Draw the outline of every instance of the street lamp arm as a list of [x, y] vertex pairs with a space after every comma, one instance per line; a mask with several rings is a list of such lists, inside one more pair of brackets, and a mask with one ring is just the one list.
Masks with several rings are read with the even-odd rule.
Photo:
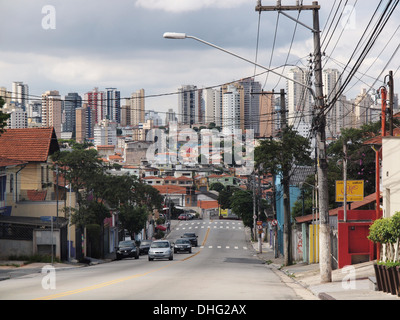
[[250, 60], [240, 56], [237, 54], [227, 50], [223, 48], [206, 41], [199, 38], [181, 33], [168, 32], [164, 33], [163, 37], [167, 39], [183, 39], [188, 38], [193, 39], [200, 42], [212, 47], [229, 54], [240, 59], [266, 70], [272, 73], [302, 86], [308, 89], [313, 97], [315, 98], [315, 95], [313, 89], [296, 80], [292, 79], [277, 72]]

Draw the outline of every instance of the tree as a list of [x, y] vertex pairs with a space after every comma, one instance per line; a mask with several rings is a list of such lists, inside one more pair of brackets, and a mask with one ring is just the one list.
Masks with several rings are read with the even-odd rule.
[[5, 102], [1, 96], [0, 98], [0, 134], [4, 133], [5, 129], [5, 128], [7, 125], [7, 121], [10, 117], [10, 114], [3, 113], [1, 109], [2, 109]]
[[122, 204], [119, 209], [119, 220], [121, 224], [124, 229], [128, 230], [129, 233], [132, 237], [135, 233], [139, 233], [145, 226], [146, 222], [148, 218], [149, 212], [146, 206], [136, 206], [128, 204]]
[[282, 136], [280, 140], [269, 139], [261, 141], [261, 145], [255, 148], [255, 165], [259, 172], [270, 173], [274, 175], [280, 174], [283, 187], [284, 211], [284, 249], [285, 265], [289, 265], [292, 263], [291, 250], [291, 230], [289, 189], [290, 169], [298, 165], [308, 165], [312, 163], [310, 156], [310, 141], [296, 132], [293, 127], [289, 126], [282, 129]]
[[232, 212], [241, 218], [245, 226], [250, 227], [253, 231], [253, 192], [246, 190], [236, 190], [231, 197], [231, 201], [230, 201]]

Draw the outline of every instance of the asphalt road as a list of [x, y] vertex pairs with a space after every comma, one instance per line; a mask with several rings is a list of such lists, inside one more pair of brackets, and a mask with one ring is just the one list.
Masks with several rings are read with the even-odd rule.
[[309, 292], [280, 277], [278, 273], [260, 261], [246, 240], [245, 231], [241, 221], [201, 220], [181, 221], [168, 236], [172, 242], [186, 232], [195, 232], [198, 236], [199, 246], [193, 248], [192, 253], [176, 253], [172, 261], [166, 260], [148, 261], [147, 256], [142, 256], [138, 259], [125, 259], [87, 267], [70, 269], [54, 273], [41, 274], [36, 273], [0, 282], [0, 300], [7, 300], [113, 300], [251, 300], [296, 300], [307, 299]]

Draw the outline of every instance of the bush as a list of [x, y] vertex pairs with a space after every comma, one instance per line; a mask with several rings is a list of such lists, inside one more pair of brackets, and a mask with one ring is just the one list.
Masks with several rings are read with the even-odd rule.
[[384, 245], [385, 258], [385, 263], [395, 263], [399, 262], [399, 253], [400, 231], [400, 212], [396, 212], [395, 215], [389, 218], [382, 218], [375, 220], [373, 224], [370, 227], [369, 231], [368, 239], [375, 243], [379, 243]]

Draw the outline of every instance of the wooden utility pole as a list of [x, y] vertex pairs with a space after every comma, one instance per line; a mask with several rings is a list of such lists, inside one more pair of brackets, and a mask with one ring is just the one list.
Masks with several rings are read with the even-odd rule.
[[[320, 223], [319, 242], [320, 240], [320, 277], [322, 283], [333, 281], [332, 280], [330, 229], [329, 222], [327, 165], [326, 152], [326, 137], [325, 133], [326, 123], [326, 119], [324, 113], [325, 108], [323, 95], [322, 80], [321, 48], [320, 41], [319, 11], [320, 7], [317, 1], [312, 2], [312, 5], [299, 5], [298, 1], [295, 6], [281, 5], [281, 1], [278, 0], [276, 6], [262, 6], [259, 0], [255, 9], [257, 12], [266, 11], [276, 11], [295, 21], [313, 32], [314, 48], [314, 60], [315, 92], [314, 100], [315, 100], [316, 117], [315, 121], [316, 127], [316, 135], [318, 155], [317, 154], [318, 166], [319, 211]], [[286, 11], [303, 11], [305, 10], [312, 10], [313, 14], [313, 28], [309, 27], [283, 12]]]

